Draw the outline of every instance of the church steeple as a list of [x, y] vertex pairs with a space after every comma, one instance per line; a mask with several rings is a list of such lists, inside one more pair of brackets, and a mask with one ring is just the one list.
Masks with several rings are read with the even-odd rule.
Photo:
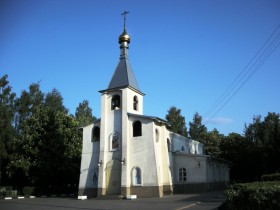
[[124, 27], [123, 32], [119, 37], [119, 41], [121, 52], [121, 58], [129, 56], [127, 54], [128, 46], [129, 42], [130, 44], [130, 37], [126, 31], [126, 15], [130, 12], [125, 11], [121, 14], [124, 16]]
[[126, 29], [126, 16], [128, 13], [126, 10], [125, 12], [121, 14], [124, 16], [124, 27], [123, 32], [119, 37], [120, 51], [121, 49], [120, 55], [120, 59], [117, 67], [111, 80], [107, 89], [108, 90], [129, 87], [142, 94], [140, 90], [136, 79], [134, 75], [128, 59], [128, 50], [130, 41], [130, 37], [127, 32]]

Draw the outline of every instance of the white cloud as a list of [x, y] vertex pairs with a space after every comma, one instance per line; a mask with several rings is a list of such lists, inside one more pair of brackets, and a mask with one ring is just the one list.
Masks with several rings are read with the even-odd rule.
[[233, 119], [225, 117], [215, 117], [213, 118], [206, 118], [204, 121], [205, 124], [222, 125], [225, 124], [229, 124], [233, 122]]

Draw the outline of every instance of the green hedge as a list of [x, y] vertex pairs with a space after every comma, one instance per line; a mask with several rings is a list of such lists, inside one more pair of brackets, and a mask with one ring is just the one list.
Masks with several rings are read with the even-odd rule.
[[23, 188], [22, 191], [23, 195], [26, 196], [34, 195], [35, 187], [31, 187], [27, 186]]
[[262, 181], [280, 181], [280, 173], [276, 173], [274, 174], [270, 174], [264, 175], [261, 177]]
[[11, 197], [13, 193], [12, 191], [12, 187], [10, 186], [0, 186], [0, 197]]
[[[0, 198], [8, 197], [12, 197], [17, 196], [17, 190], [12, 190], [12, 187], [10, 186], [0, 186]], [[34, 195], [35, 187], [31, 187], [27, 186], [25, 187], [23, 187], [21, 191], [22, 193], [22, 195], [27, 196]]]
[[279, 180], [274, 182], [259, 182], [239, 184], [235, 184], [229, 187], [225, 192], [226, 201], [222, 205], [219, 209], [222, 210], [276, 210], [280, 210], [280, 184]]

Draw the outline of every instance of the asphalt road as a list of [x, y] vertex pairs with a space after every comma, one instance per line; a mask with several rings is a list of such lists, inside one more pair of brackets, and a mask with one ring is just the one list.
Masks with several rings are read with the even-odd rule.
[[218, 208], [224, 200], [223, 193], [224, 192], [215, 192], [211, 192], [200, 194], [185, 194], [169, 196], [166, 196], [162, 198], [139, 198], [135, 200], [112, 200], [114, 199], [106, 200], [98, 199], [78, 200], [75, 198], [36, 198], [32, 199], [28, 198], [24, 199], [0, 200], [0, 210], [133, 210], [182, 210], [186, 209], [195, 210], [213, 210]]

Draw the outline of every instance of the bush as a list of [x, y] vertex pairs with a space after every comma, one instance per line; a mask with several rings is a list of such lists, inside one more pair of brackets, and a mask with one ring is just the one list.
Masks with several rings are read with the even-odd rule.
[[280, 173], [276, 173], [274, 174], [270, 174], [264, 175], [261, 177], [262, 181], [280, 181]]
[[36, 188], [27, 186], [23, 188], [22, 191], [23, 195], [26, 196], [34, 195], [34, 191], [35, 189]]
[[226, 201], [222, 205], [219, 209], [222, 210], [264, 210], [262, 209], [271, 210], [280, 210], [280, 182], [276, 181], [274, 182], [259, 182], [239, 184], [235, 184], [229, 187], [225, 192]]
[[12, 187], [10, 186], [0, 186], [0, 197], [11, 197], [13, 195], [12, 191]]

